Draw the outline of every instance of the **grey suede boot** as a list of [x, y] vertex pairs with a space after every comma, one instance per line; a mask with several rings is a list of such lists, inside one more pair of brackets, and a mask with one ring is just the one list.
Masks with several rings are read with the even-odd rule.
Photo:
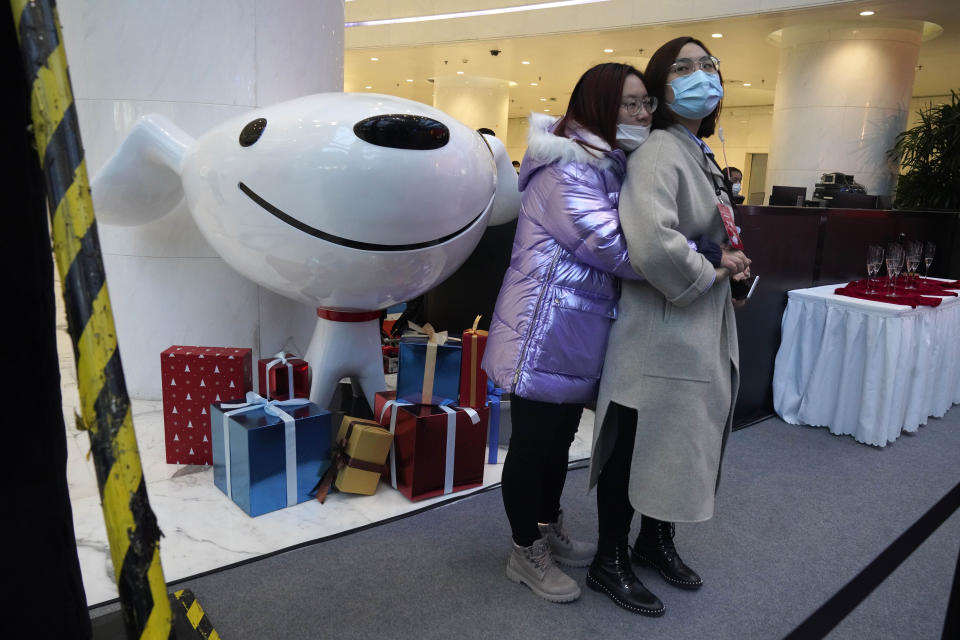
[[555, 562], [562, 565], [573, 567], [584, 567], [589, 566], [597, 550], [596, 544], [573, 540], [569, 537], [563, 527], [563, 513], [561, 509], [556, 523], [541, 524], [537, 525], [542, 535], [549, 543], [552, 557]]
[[525, 584], [537, 595], [551, 602], [572, 602], [581, 596], [581, 589], [573, 579], [568, 576], [552, 561], [548, 540], [541, 538], [528, 547], [521, 547], [515, 544], [509, 557], [506, 569], [506, 575], [512, 581]]

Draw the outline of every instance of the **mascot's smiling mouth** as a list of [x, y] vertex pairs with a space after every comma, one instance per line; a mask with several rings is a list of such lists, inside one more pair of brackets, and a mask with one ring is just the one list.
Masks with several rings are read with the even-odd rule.
[[391, 245], [363, 242], [337, 236], [320, 230], [306, 224], [287, 214], [261, 197], [242, 182], [238, 182], [238, 187], [241, 191], [257, 204], [271, 214], [282, 221], [306, 233], [331, 243], [356, 249], [370, 251], [385, 251], [389, 252], [417, 250], [438, 245], [452, 239], [465, 231], [477, 222], [490, 205], [490, 203], [473, 219], [466, 225], [455, 232], [439, 238], [418, 243], [401, 245]]

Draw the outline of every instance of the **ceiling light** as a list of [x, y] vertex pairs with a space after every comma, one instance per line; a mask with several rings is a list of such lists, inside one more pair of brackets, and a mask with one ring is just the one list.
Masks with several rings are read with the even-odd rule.
[[379, 58], [377, 57], [372, 57], [371, 56], [370, 61], [375, 61], [373, 62], [379, 61]]
[[548, 108], [544, 109], [544, 112], [548, 112], [552, 111]]
[[530, 86], [538, 86], [538, 83], [534, 82], [532, 82], [528, 84], [530, 84]]
[[514, 81], [509, 81], [509, 86], [512, 87], [518, 86], [518, 83]]
[[547, 101], [547, 99], [542, 97], [538, 100], [543, 101]]
[[871, 10], [864, 10], [866, 11], [862, 11], [858, 14], [861, 16], [870, 16], [875, 15], [875, 12]]
[[370, 26], [442, 20], [460, 18], [530, 11], [604, 2], [609, 0], [562, 0], [551, 2], [544, 2], [524, 5], [478, 10], [397, 18], [350, 22], [345, 22], [344, 27]]
[[456, 74], [459, 75], [464, 75], [464, 71], [457, 71]]
[[607, 48], [603, 50], [606, 53], [613, 53], [614, 51], [613, 49]]
[[746, 82], [742, 84], [744, 87], [748, 87], [752, 86], [752, 83]]
[[713, 33], [710, 35], [714, 38], [722, 38], [724, 34], [720, 33]]
[[365, 85], [365, 89], [372, 89], [372, 86], [367, 85], [366, 87]]
[[525, 65], [529, 65], [530, 63], [530, 61], [524, 60], [520, 62], [522, 63], [520, 64]]
[[407, 78], [409, 79], [406, 79], [406, 82], [410, 83], [415, 82], [413, 81], [415, 80]]

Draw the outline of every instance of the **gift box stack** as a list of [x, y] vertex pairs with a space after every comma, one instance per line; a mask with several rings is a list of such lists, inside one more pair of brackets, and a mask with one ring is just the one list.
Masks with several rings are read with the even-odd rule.
[[251, 387], [251, 348], [185, 346], [175, 345], [161, 352], [161, 372], [165, 438], [167, 463], [205, 465], [212, 464], [211, 425], [209, 410], [211, 403], [241, 398]]
[[412, 501], [420, 500], [482, 485], [489, 414], [487, 403], [487, 383], [480, 366], [487, 333], [476, 330], [476, 321], [473, 329], [465, 331], [462, 345], [427, 324], [422, 328], [410, 323], [413, 333], [404, 335], [399, 344], [399, 368], [396, 392], [376, 393], [374, 413], [380, 424], [394, 434], [386, 471], [392, 485]]

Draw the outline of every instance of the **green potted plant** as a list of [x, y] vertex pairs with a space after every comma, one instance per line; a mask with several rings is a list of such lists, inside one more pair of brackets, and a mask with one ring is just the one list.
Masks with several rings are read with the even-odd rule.
[[960, 95], [951, 89], [951, 103], [934, 105], [919, 110], [920, 123], [898, 135], [893, 148], [888, 152], [891, 159], [898, 161], [903, 172], [899, 177], [895, 197], [895, 207], [902, 209], [937, 209], [960, 210]]

